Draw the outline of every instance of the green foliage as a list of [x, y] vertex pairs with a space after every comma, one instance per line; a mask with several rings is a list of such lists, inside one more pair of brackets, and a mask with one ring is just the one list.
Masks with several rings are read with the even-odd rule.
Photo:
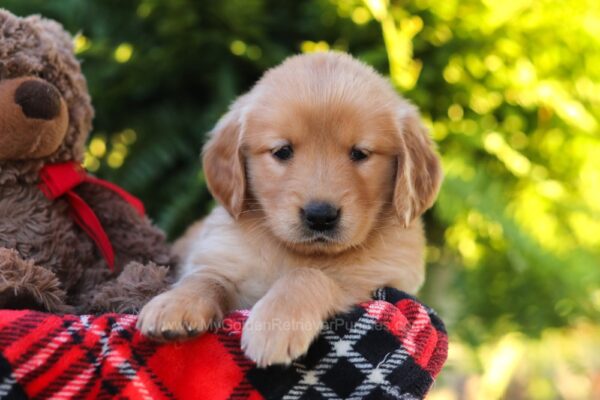
[[443, 156], [446, 178], [437, 206], [426, 217], [430, 246], [430, 277], [422, 295], [448, 320], [452, 333], [475, 344], [516, 329], [534, 337], [546, 328], [571, 326], [581, 320], [597, 318], [600, 310], [600, 149], [600, 10], [597, 2], [582, 0], [569, 2], [553, 1], [498, 2], [470, 0], [392, 2], [355, 0], [280, 2], [272, 0], [197, 1], [193, 0], [3, 0], [1, 5], [18, 14], [40, 13], [63, 22], [76, 35], [76, 48], [88, 79], [97, 113], [86, 165], [100, 176], [115, 181], [144, 199], [151, 215], [174, 239], [190, 222], [205, 214], [212, 204], [199, 169], [199, 151], [206, 134], [236, 95], [248, 90], [262, 72], [295, 52], [332, 48], [350, 52], [390, 76], [401, 92], [420, 107]]

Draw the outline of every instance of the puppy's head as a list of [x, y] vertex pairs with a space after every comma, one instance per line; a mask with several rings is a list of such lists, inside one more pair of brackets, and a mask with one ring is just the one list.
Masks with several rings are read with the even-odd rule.
[[398, 223], [407, 226], [433, 204], [438, 191], [442, 176], [439, 162], [416, 109], [398, 96], [388, 82], [370, 68], [347, 55], [334, 53], [318, 53], [293, 57], [268, 72], [249, 93], [239, 98], [216, 126], [204, 150], [204, 170], [210, 190], [234, 218], [255, 217], [284, 244], [297, 251], [311, 253], [336, 253], [362, 244], [370, 234], [386, 224]]

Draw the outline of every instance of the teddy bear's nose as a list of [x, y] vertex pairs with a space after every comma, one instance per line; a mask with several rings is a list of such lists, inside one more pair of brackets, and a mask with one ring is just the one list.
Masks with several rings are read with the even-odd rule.
[[17, 104], [21, 107], [24, 114], [29, 118], [48, 120], [52, 120], [60, 114], [61, 108], [61, 96], [57, 89], [51, 84], [38, 80], [27, 80], [20, 85], [15, 92], [14, 99]]

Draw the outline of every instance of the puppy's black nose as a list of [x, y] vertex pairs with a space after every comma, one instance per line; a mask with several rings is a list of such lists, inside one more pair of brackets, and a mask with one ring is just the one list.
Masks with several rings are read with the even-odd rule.
[[315, 231], [327, 231], [335, 228], [340, 218], [340, 209], [329, 203], [325, 202], [315, 202], [309, 202], [301, 211], [302, 218], [307, 227]]

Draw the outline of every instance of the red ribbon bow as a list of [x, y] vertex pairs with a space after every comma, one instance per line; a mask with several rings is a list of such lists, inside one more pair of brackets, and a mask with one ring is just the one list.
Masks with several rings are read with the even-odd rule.
[[138, 199], [116, 185], [106, 181], [92, 177], [76, 162], [45, 165], [40, 172], [40, 182], [39, 187], [48, 199], [53, 200], [64, 196], [69, 202], [74, 220], [90, 237], [98, 247], [111, 270], [114, 269], [114, 251], [111, 243], [97, 216], [91, 208], [73, 189], [84, 182], [102, 186], [116, 193], [136, 209], [142, 217], [145, 213], [143, 203]]

